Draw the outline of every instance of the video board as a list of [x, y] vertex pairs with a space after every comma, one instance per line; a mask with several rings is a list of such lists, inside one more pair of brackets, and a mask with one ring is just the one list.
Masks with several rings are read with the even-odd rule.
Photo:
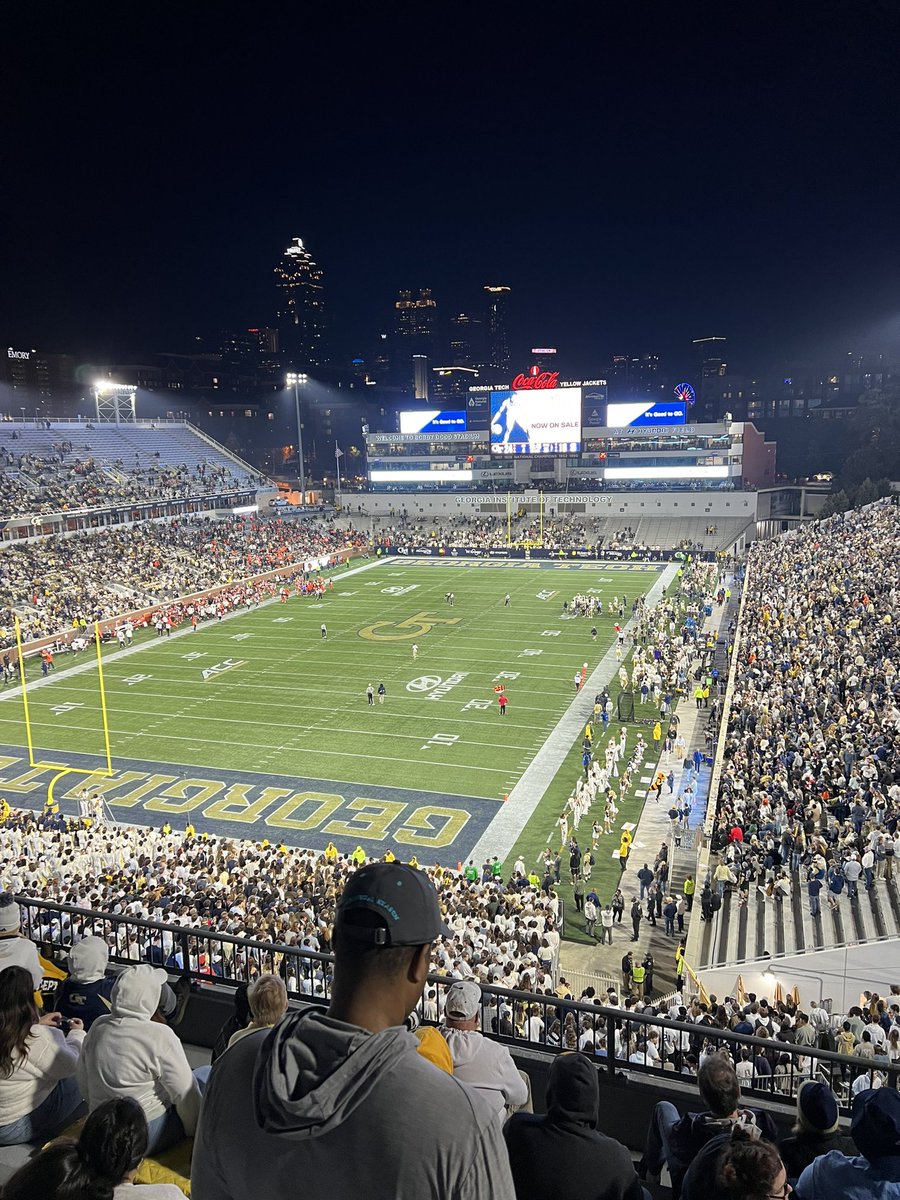
[[543, 455], [580, 453], [582, 440], [581, 409], [582, 387], [562, 387], [558, 388], [536, 388], [490, 392], [490, 448], [492, 455]]
[[466, 431], [466, 410], [415, 410], [400, 412], [400, 433], [444, 433], [450, 431]]
[[635, 401], [637, 402], [608, 403], [606, 425], [610, 428], [673, 425], [685, 424], [686, 420], [687, 404], [683, 401]]

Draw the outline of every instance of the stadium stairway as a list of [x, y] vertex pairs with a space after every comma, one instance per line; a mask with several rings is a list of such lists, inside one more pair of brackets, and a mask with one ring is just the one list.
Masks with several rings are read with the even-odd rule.
[[900, 935], [900, 891], [896, 877], [890, 881], [879, 878], [869, 892], [860, 883], [858, 896], [852, 900], [844, 893], [836, 910], [828, 906], [824, 888], [821, 897], [821, 912], [815, 917], [811, 916], [806, 888], [794, 878], [792, 894], [783, 900], [766, 899], [757, 886], [751, 887], [746, 904], [741, 905], [737, 889], [727, 889], [719, 912], [704, 926], [700, 959], [706, 967], [736, 964], [769, 956], [798, 953], [857, 944]]

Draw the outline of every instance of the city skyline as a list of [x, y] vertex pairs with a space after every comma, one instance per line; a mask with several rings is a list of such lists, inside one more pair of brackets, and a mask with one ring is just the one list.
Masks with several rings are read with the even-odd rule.
[[[491, 282], [511, 287], [521, 345], [557, 345], [577, 374], [618, 353], [657, 353], [671, 363], [698, 337], [724, 333], [734, 359], [766, 366], [787, 356], [810, 357], [828, 348], [900, 345], [900, 252], [895, 211], [900, 165], [891, 115], [900, 105], [893, 49], [900, 41], [900, 13], [872, 0], [853, 11], [818, 10], [813, 24], [802, 12], [760, 9], [749, 19], [658, 14], [648, 24], [624, 14], [550, 18], [538, 41], [496, 9], [480, 29], [477, 56], [465, 20], [443, 20], [432, 44], [398, 22], [374, 19], [346, 28], [337, 15], [253, 23], [180, 12], [176, 22], [128, 10], [91, 23], [63, 10], [49, 26], [40, 10], [9, 13], [7, 87], [17, 101], [6, 113], [8, 174], [2, 191], [4, 286], [0, 291], [0, 332], [12, 343], [113, 358], [141, 349], [176, 350], [194, 336], [271, 324], [274, 310], [272, 269], [292, 237], [301, 237], [327, 278], [327, 312], [339, 357], [369, 354], [373, 334], [388, 327], [397, 293], [429, 288], [448, 315]], [[108, 88], [109, 63], [123, 64], [120, 91]], [[298, 62], [285, 49], [299, 39], [314, 49]]]

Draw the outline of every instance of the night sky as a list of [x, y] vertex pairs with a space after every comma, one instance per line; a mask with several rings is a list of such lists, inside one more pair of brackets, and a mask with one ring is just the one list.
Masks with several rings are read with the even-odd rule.
[[735, 367], [876, 341], [900, 343], [900, 10], [893, 0], [817, 5], [799, 2], [749, 8], [743, 24], [728, 5], [375, 6], [251, 5], [21, 5], [3, 20], [3, 164], [0, 173], [0, 339], [95, 357], [189, 347], [191, 337], [268, 322], [274, 309], [273, 268], [289, 238], [301, 235], [323, 269], [340, 351], [367, 354], [399, 288], [430, 286], [444, 311], [475, 310], [483, 283], [508, 283], [515, 291], [516, 332], [529, 345], [556, 345], [572, 372], [596, 370], [612, 352], [658, 350], [671, 361], [689, 354], [692, 336], [726, 334]]

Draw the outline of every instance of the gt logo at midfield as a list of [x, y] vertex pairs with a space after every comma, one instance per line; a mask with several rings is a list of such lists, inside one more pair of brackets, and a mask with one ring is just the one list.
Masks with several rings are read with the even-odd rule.
[[380, 621], [362, 628], [359, 632], [359, 636], [367, 640], [384, 640], [389, 641], [410, 640], [426, 635], [436, 625], [454, 625], [460, 622], [461, 618], [447, 618], [439, 617], [426, 611], [421, 611], [401, 622]]

